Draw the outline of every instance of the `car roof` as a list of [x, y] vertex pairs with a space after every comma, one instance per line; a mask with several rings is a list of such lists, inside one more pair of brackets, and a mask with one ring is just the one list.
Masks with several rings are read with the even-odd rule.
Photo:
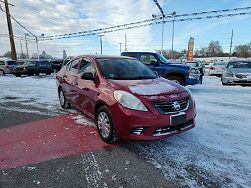
[[131, 57], [125, 56], [111, 55], [83, 55], [78, 57], [89, 57], [93, 59], [100, 59], [98, 60], [103, 59], [136, 59]]

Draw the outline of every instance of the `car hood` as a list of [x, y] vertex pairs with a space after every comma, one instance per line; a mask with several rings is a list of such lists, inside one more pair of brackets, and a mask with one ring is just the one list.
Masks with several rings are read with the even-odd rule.
[[229, 69], [229, 71], [230, 71], [234, 74], [249, 75], [251, 75], [251, 69], [250, 68], [248, 69], [249, 68], [243, 69], [245, 68], [241, 69], [243, 68], [236, 68], [234, 69]]
[[118, 90], [123, 90], [127, 91], [136, 95], [145, 96], [167, 95], [172, 94], [186, 92], [186, 89], [182, 86], [166, 79], [162, 78], [158, 78], [156, 79], [136, 80], [109, 80], [110, 85], [115, 89]]

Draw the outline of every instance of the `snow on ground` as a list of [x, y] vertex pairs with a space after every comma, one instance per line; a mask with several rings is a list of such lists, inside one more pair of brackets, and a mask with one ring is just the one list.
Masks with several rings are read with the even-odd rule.
[[[251, 187], [251, 112], [251, 87], [231, 86], [222, 86], [219, 78], [206, 76], [203, 85], [187, 86], [192, 91], [197, 107], [196, 127], [192, 130], [182, 134], [159, 141], [147, 142], [127, 143], [123, 146], [133, 151], [161, 170], [167, 179], [171, 179], [185, 185], [192, 187]], [[56, 90], [55, 75], [50, 76], [27, 77], [17, 78], [10, 76], [0, 77], [0, 107], [13, 110], [13, 107], [6, 105], [10, 102], [14, 102], [17, 106], [14, 110], [19, 111], [29, 110], [32, 106], [37, 108], [31, 112], [36, 113], [44, 113], [45, 110], [52, 115], [56, 114], [65, 113], [60, 107]], [[93, 124], [90, 120], [79, 114], [73, 119], [80, 124]], [[18, 103], [28, 107], [19, 107]]]
[[[45, 76], [23, 77], [17, 78], [13, 76], [8, 76], [0, 77], [0, 103], [4, 104], [5, 103], [14, 102], [23, 106], [16, 105], [15, 107], [11, 106], [5, 106], [6, 109], [19, 111], [22, 112], [29, 112], [50, 115], [54, 115], [59, 114], [63, 112], [59, 105], [57, 91], [56, 87], [55, 74], [50, 76]], [[35, 109], [31, 107], [37, 107]], [[46, 111], [40, 109], [45, 109]]]
[[151, 163], [161, 170], [168, 179], [171, 178], [191, 187], [251, 187], [251, 105], [251, 88], [238, 86], [222, 86], [219, 78], [211, 77], [205, 77], [205, 81], [203, 85], [187, 86], [192, 92], [197, 105], [196, 128], [183, 134], [163, 140], [154, 142], [144, 142], [134, 144], [130, 147], [136, 151], [140, 151], [140, 155], [147, 159]]

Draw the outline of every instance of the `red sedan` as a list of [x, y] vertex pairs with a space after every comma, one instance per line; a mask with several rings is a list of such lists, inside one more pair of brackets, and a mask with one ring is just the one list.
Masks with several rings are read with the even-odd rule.
[[61, 69], [57, 75], [57, 81], [59, 100], [62, 108], [69, 108], [71, 104], [78, 108], [87, 115], [95, 120], [100, 137], [106, 142], [110, 143], [114, 142], [118, 139], [141, 140], [153, 140], [163, 138], [189, 130], [195, 126], [195, 103], [189, 90], [173, 82], [163, 78], [158, 77], [155, 73], [142, 63], [130, 57], [90, 55], [80, 56], [74, 59]]

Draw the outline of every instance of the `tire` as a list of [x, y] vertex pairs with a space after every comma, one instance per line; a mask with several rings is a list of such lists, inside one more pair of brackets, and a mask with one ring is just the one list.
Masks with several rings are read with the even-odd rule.
[[6, 73], [2, 70], [0, 70], [0, 76], [4, 76], [5, 74]]
[[113, 123], [111, 114], [109, 110], [106, 106], [102, 106], [97, 110], [96, 117], [96, 124], [98, 131], [99, 134], [102, 140], [107, 143], [114, 143], [118, 141], [118, 137], [117, 137], [115, 132]]
[[29, 70], [27, 74], [29, 76], [33, 76], [34, 74], [34, 72], [30, 70]]
[[179, 84], [183, 86], [185, 86], [185, 82], [184, 79], [178, 76], [170, 76], [168, 77], [167, 78], [167, 79]]
[[46, 75], [51, 75], [51, 70], [48, 69], [46, 72]]
[[58, 95], [60, 104], [63, 109], [67, 109], [70, 108], [71, 104], [69, 103], [65, 97], [63, 90], [60, 88], [58, 91]]

